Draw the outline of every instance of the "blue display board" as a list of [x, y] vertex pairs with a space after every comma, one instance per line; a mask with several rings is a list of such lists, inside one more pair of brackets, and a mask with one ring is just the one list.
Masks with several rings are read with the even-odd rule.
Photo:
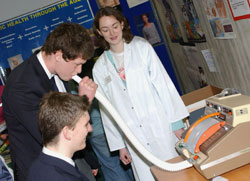
[[[153, 14], [153, 10], [150, 1], [147, 1], [139, 5], [132, 8], [129, 8], [127, 1], [124, 1], [120, 0], [120, 3], [122, 7], [122, 11], [125, 16], [126, 16], [128, 20], [132, 31], [134, 35], [142, 36], [141, 35], [139, 26], [136, 20], [135, 22], [135, 20], [136, 18], [141, 16], [143, 13], [150, 14], [151, 11]], [[173, 66], [170, 60], [169, 53], [168, 55], [167, 49], [165, 44], [162, 43], [154, 45], [154, 48], [161, 61], [163, 64], [175, 86], [180, 94], [182, 95], [182, 92], [179, 85]], [[158, 28], [159, 27], [159, 23], [158, 26], [156, 21], [155, 20], [154, 22]]]
[[0, 66], [4, 69], [9, 67], [13, 70], [12, 64], [16, 60], [18, 61], [15, 63], [20, 63], [31, 55], [33, 51], [42, 46], [48, 34], [59, 24], [66, 22], [72, 22], [79, 23], [87, 29], [92, 28], [93, 18], [93, 13], [88, 0], [65, 0], [37, 10], [16, 18], [9, 21], [4, 22], [0, 24]]

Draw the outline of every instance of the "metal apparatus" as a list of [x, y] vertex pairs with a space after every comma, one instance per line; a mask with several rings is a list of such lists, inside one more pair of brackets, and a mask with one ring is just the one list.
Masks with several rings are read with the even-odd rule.
[[208, 179], [219, 175], [244, 165], [250, 163], [250, 140], [249, 142], [250, 134], [250, 97], [243, 95], [236, 91], [231, 89], [223, 90], [222, 93], [215, 96], [211, 97], [206, 100], [206, 106], [204, 116], [188, 128], [180, 141], [176, 142], [176, 148], [178, 152], [186, 158], [189, 162], [193, 164], [198, 171]]

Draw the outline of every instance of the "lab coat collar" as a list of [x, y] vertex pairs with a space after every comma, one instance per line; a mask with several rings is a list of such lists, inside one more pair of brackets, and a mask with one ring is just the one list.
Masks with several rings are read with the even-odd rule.
[[[131, 48], [130, 44], [127, 44], [124, 40], [124, 58], [125, 74], [127, 71], [128, 65], [130, 61], [129, 61], [131, 58]], [[108, 68], [108, 71], [112, 74], [118, 77], [119, 77], [113, 65], [108, 58], [108, 56], [106, 54], [107, 52], [105, 51], [105, 61]], [[110, 51], [112, 50], [107, 50]], [[112, 56], [112, 53], [111, 54]]]
[[127, 75], [128, 71], [127, 71], [129, 67], [129, 63], [131, 62], [131, 44], [127, 44], [124, 40], [124, 61], [125, 71], [125, 75]]

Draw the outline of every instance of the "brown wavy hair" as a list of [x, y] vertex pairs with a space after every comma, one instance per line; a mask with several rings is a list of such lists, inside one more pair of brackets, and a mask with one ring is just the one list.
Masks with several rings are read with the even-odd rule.
[[49, 144], [56, 144], [58, 141], [58, 136], [62, 129], [66, 126], [73, 129], [80, 118], [88, 112], [90, 105], [87, 96], [82, 96], [74, 95], [69, 93], [57, 92], [51, 92], [46, 94], [45, 94], [41, 100], [40, 104], [39, 115], [38, 113], [39, 122], [38, 120], [40, 131], [41, 131], [43, 143], [45, 146]]
[[105, 8], [98, 9], [100, 10], [96, 13], [94, 20], [93, 27], [93, 31], [97, 39], [102, 47], [103, 48], [106, 50], [108, 50], [110, 49], [110, 45], [109, 44], [98, 32], [98, 29], [100, 32], [99, 25], [99, 21], [101, 17], [106, 16], [111, 16], [115, 17], [121, 24], [122, 22], [124, 23], [123, 32], [123, 38], [127, 44], [131, 42], [133, 38], [133, 34], [131, 33], [130, 26], [125, 16], [118, 10], [111, 7], [105, 7]]
[[80, 57], [86, 60], [91, 58], [92, 57], [94, 52], [94, 48], [93, 43], [86, 29], [82, 26], [78, 24], [74, 23], [62, 23], [53, 30], [47, 37], [45, 42], [41, 49], [43, 51], [48, 55], [50, 55], [57, 52], [55, 51], [57, 51], [61, 50], [63, 55], [64, 60], [67, 61], [73, 60]]

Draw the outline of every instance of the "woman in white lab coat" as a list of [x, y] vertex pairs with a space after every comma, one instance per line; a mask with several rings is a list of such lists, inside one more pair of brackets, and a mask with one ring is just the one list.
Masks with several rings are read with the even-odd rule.
[[[162, 160], [167, 160], [176, 156], [175, 145], [177, 138], [174, 133], [179, 137], [182, 129], [172, 130], [173, 126], [182, 128], [183, 123], [180, 127], [181, 120], [189, 115], [176, 89], [151, 45], [144, 39], [139, 37], [135, 37], [130, 33], [130, 29], [125, 17], [119, 11], [109, 7], [99, 9], [95, 17], [93, 28], [95, 34], [105, 49], [104, 53], [100, 56], [95, 65], [93, 71], [94, 80], [98, 85], [98, 89], [113, 105], [117, 110], [130, 129], [143, 145], [147, 149], [157, 157]], [[125, 164], [131, 163], [136, 180], [149, 181], [154, 179], [150, 171], [151, 164], [133, 147], [120, 130], [106, 110], [101, 105], [101, 114], [107, 140], [111, 151], [120, 150], [120, 159]]]

